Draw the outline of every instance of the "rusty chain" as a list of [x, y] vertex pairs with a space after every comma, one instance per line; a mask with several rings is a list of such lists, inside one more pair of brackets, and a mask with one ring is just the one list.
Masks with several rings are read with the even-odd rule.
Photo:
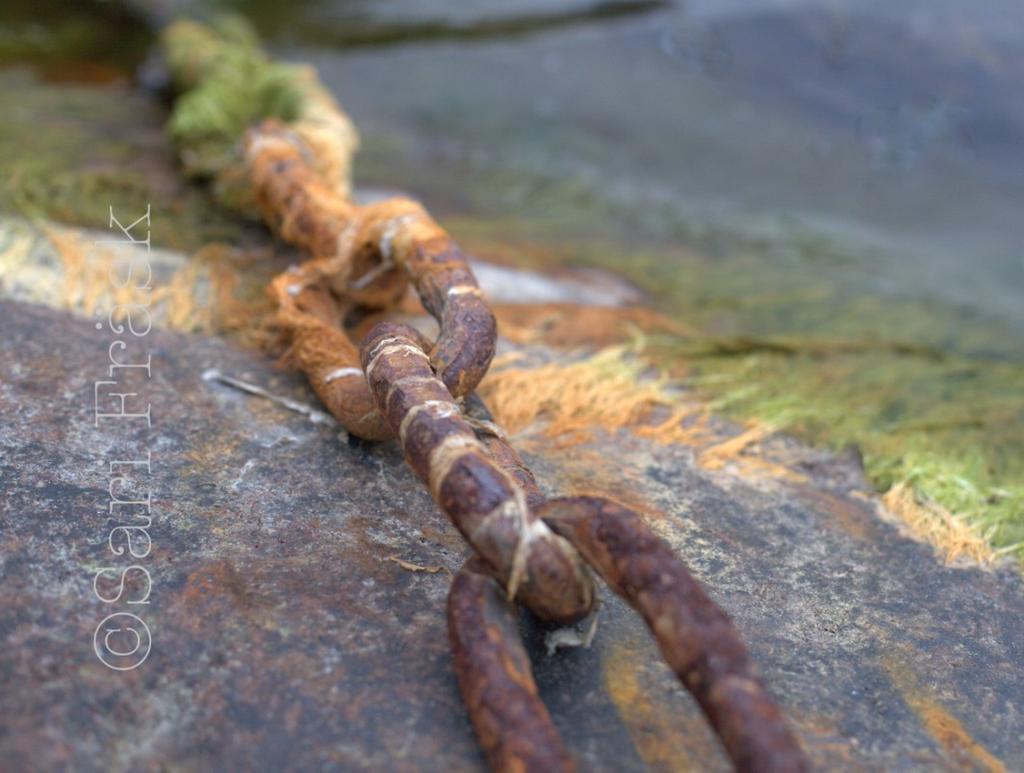
[[[636, 514], [611, 501], [589, 497], [545, 499], [530, 472], [474, 391], [491, 363], [496, 341], [496, 322], [463, 255], [448, 235], [417, 202], [399, 197], [360, 207], [320, 178], [302, 139], [281, 124], [267, 122], [248, 131], [243, 149], [255, 195], [267, 222], [286, 240], [312, 253], [312, 259], [276, 278], [269, 288], [278, 305], [277, 322], [290, 335], [290, 359], [306, 374], [322, 403], [350, 433], [373, 441], [396, 437], [410, 466], [475, 553], [454, 579], [448, 599], [448, 623], [458, 685], [487, 759], [496, 771], [570, 771], [574, 764], [539, 696], [515, 623], [513, 600], [552, 624], [572, 624], [592, 612], [595, 596], [592, 570], [642, 615], [672, 670], [696, 700], [739, 771], [801, 771], [808, 767], [799, 745], [759, 677], [730, 619], [709, 597], [668, 544], [652, 532]], [[434, 343], [406, 324], [379, 322], [357, 348], [342, 325], [347, 305], [383, 310], [396, 305], [410, 282], [441, 330]]]

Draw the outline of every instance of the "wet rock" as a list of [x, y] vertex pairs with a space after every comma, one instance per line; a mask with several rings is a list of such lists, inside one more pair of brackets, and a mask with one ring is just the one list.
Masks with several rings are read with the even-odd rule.
[[[332, 425], [201, 376], [211, 368], [302, 403], [315, 404], [301, 380], [257, 355], [216, 340], [156, 330], [133, 344], [131, 357], [152, 355], [151, 377], [127, 377], [130, 407], [152, 406], [152, 422], [118, 420], [94, 426], [94, 382], [109, 380], [110, 330], [39, 306], [0, 302], [4, 375], [0, 388], [0, 467], [4, 491], [0, 543], [3, 634], [0, 757], [9, 769], [311, 769], [477, 770], [483, 763], [458, 698], [447, 646], [443, 598], [466, 549], [392, 445], [346, 442]], [[701, 467], [686, 446], [660, 446], [625, 431], [596, 436], [568, 451], [535, 442], [523, 444], [540, 480], [552, 491], [609, 493], [638, 504], [732, 616], [815, 761], [821, 769], [996, 769], [1022, 761], [1024, 594], [1017, 573], [943, 568], [927, 547], [905, 539], [879, 518], [852, 460], [822, 464], [820, 455], [788, 446], [778, 452], [817, 463], [813, 479], [745, 476]], [[589, 770], [726, 769], [724, 758], [688, 695], [674, 683], [637, 618], [607, 593], [594, 646], [546, 655], [543, 629], [524, 616], [522, 623], [543, 696], [581, 767]], [[152, 639], [148, 658], [132, 670], [110, 670], [95, 651], [115, 665], [131, 665], [123, 633], [95, 646], [94, 633], [105, 616], [128, 611], [145, 621]], [[122, 501], [152, 498], [151, 552], [139, 558], [113, 554], [107, 541], [117, 524], [142, 522], [140, 506], [111, 506], [111, 489]], [[150, 468], [115, 466], [128, 480], [111, 484], [110, 462], [143, 459], [149, 451]]]

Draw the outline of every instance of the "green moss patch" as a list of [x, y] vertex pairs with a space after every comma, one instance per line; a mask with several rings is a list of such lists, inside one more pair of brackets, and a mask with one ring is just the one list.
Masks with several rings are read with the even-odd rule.
[[214, 179], [237, 161], [237, 147], [246, 128], [262, 119], [276, 118], [286, 122], [294, 120], [301, 112], [303, 97], [296, 85], [294, 67], [270, 61], [260, 48], [257, 38], [244, 21], [237, 17], [225, 17], [212, 26], [186, 21], [177, 22], [163, 34], [163, 48], [181, 95], [177, 98], [168, 128], [189, 174]]

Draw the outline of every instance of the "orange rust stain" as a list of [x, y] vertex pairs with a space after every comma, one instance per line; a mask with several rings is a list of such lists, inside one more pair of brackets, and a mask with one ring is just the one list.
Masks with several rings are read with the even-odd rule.
[[635, 666], [637, 655], [635, 649], [627, 644], [616, 643], [611, 646], [602, 663], [604, 683], [632, 740], [635, 749], [643, 761], [653, 769], [661, 771], [687, 771], [703, 769], [699, 761], [706, 758], [706, 754], [694, 754], [695, 734], [690, 733], [680, 721], [677, 713], [658, 703], [656, 697], [642, 685], [640, 674]]
[[903, 695], [908, 703], [916, 712], [931, 736], [942, 746], [958, 765], [995, 773], [1005, 773], [1006, 769], [1005, 765], [975, 740], [971, 736], [957, 719], [935, 700], [922, 696]]
[[[236, 436], [226, 434], [215, 434], [192, 445], [184, 455], [191, 464], [186, 468], [188, 476], [201, 476], [213, 479], [224, 471], [225, 465], [235, 458], [235, 454], [241, 442]], [[252, 400], [251, 406], [255, 412], [264, 408], [260, 401]]]
[[232, 563], [226, 559], [203, 565], [188, 576], [180, 597], [186, 605], [193, 604], [203, 599], [213, 596], [225, 595], [234, 601], [242, 602], [242, 606], [249, 606], [249, 594], [242, 578]]
[[580, 447], [574, 450], [573, 454], [565, 458], [559, 469], [559, 487], [567, 496], [582, 495], [603, 497], [614, 501], [642, 515], [648, 523], [665, 520], [665, 514], [636, 492], [643, 491], [639, 481], [633, 485], [627, 472], [608, 454]]
[[790, 718], [799, 733], [803, 746], [807, 753], [815, 770], [842, 770], [849, 773], [872, 770], [854, 756], [854, 749], [849, 739], [845, 737], [833, 717], [814, 713], [797, 713], [790, 711]]
[[180, 628], [196, 633], [210, 620], [225, 614], [240, 612], [247, 620], [254, 621], [261, 617], [260, 601], [246, 586], [244, 579], [230, 560], [221, 560], [202, 565], [189, 575], [175, 602], [183, 613], [179, 623]]
[[834, 525], [849, 536], [863, 540], [871, 538], [875, 533], [875, 515], [863, 505], [834, 495], [828, 492], [808, 487], [800, 487], [796, 490], [800, 497], [813, 508], [823, 510], [830, 516], [825, 523]]
[[891, 656], [882, 662], [893, 683], [906, 703], [917, 715], [925, 729], [957, 766], [964, 769], [984, 771], [988, 773], [1006, 773], [1007, 769], [1004, 763], [973, 738], [959, 720], [934, 698], [918, 686], [911, 670], [902, 661]]

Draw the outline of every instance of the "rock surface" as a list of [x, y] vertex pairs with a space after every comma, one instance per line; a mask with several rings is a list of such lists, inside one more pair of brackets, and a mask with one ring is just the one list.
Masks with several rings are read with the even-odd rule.
[[[155, 330], [117, 358], [152, 356], [152, 378], [133, 378], [129, 406], [149, 403], [153, 421], [94, 421], [94, 382], [108, 380], [110, 330], [39, 306], [0, 301], [4, 376], [0, 383], [2, 503], [0, 630], [3, 634], [0, 757], [7, 769], [299, 769], [478, 770], [483, 766], [451, 673], [443, 609], [450, 577], [465, 557], [465, 547], [391, 445], [343, 441], [335, 427], [201, 376], [211, 368], [302, 403], [315, 404], [301, 380], [254, 354], [217, 340]], [[531, 442], [528, 457], [541, 481], [553, 490], [610, 492], [643, 510], [733, 617], [820, 769], [1014, 769], [1024, 763], [1024, 595], [1019, 574], [943, 567], [927, 547], [904, 538], [876, 512], [854, 459], [830, 457], [779, 439], [771, 451], [806, 476], [750, 476], [699, 465], [691, 448], [658, 445], [624, 431], [592, 438], [569, 452]], [[726, 762], [688, 695], [669, 676], [640, 621], [607, 593], [594, 646], [546, 656], [541, 629], [524, 616], [523, 622], [542, 695], [584, 770], [727, 769]], [[112, 486], [122, 500], [152, 495], [152, 552], [141, 558], [111, 554], [107, 536], [118, 523], [139, 522], [140, 507], [110, 507], [110, 461], [143, 458], [151, 452], [150, 472]], [[111, 671], [97, 657], [93, 634], [107, 614], [137, 613], [152, 634], [150, 656], [133, 670]], [[105, 605], [94, 595], [94, 575], [105, 566], [97, 590], [117, 597], [121, 570], [135, 563], [150, 573], [149, 604], [127, 605], [146, 594], [141, 570], [128, 572], [121, 600]]]

